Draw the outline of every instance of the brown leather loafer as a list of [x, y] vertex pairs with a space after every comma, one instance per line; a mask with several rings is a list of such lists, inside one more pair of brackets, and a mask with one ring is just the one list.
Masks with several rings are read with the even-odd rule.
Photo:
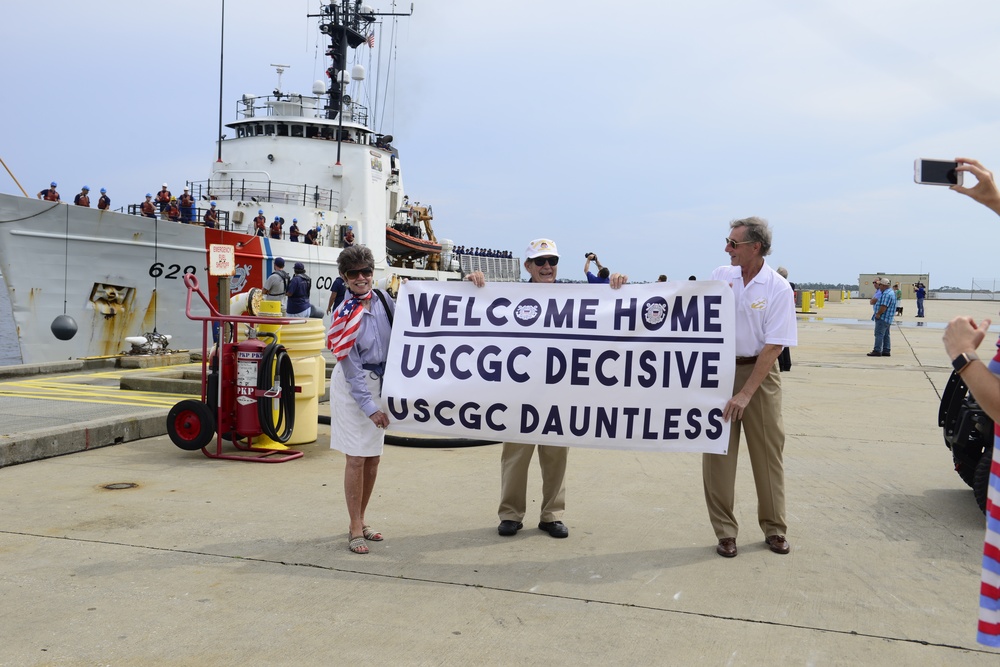
[[717, 553], [721, 556], [728, 558], [736, 557], [737, 553], [736, 538], [723, 538], [720, 539], [716, 549]]
[[784, 535], [774, 535], [766, 537], [765, 541], [772, 552], [780, 554], [788, 554], [790, 551], [790, 545]]

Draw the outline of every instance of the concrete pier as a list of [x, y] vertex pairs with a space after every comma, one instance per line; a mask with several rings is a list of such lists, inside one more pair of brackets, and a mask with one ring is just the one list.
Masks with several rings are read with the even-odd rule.
[[[873, 339], [868, 302], [831, 303], [799, 317], [799, 343], [783, 381], [790, 555], [771, 554], [756, 524], [756, 499], [745, 453], [737, 480], [738, 558], [718, 558], [701, 488], [700, 456], [573, 449], [568, 462], [567, 540], [554, 540], [535, 527], [540, 490], [534, 463], [525, 528], [514, 537], [498, 537], [499, 445], [446, 449], [386, 447], [367, 520], [386, 536], [365, 557], [349, 553], [342, 486], [344, 458], [328, 448], [327, 426], [299, 461], [268, 465], [213, 460], [174, 447], [165, 435], [129, 434], [119, 444], [0, 468], [0, 665], [318, 665], [372, 663], [410, 665], [762, 665], [997, 665], [1000, 652], [974, 643], [984, 519], [969, 489], [955, 473], [936, 421], [939, 397], [951, 370], [940, 341], [945, 321], [963, 312], [981, 319], [1000, 311], [996, 303], [927, 301], [927, 319], [918, 321], [911, 301], [893, 331], [892, 358], [868, 358]], [[4, 443], [22, 443], [45, 427], [77, 439], [99, 419], [120, 423], [165, 417], [168, 406], [124, 406], [101, 394], [82, 416], [75, 402], [45, 395], [43, 384], [61, 376], [33, 376], [34, 388], [8, 386], [23, 379], [0, 379]], [[997, 334], [991, 333], [979, 352], [991, 356]]]

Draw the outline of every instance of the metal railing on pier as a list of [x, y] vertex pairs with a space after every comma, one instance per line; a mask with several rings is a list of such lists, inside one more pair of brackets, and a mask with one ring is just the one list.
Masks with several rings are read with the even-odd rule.
[[458, 255], [461, 274], [464, 276], [475, 271], [481, 271], [485, 276], [487, 281], [494, 282], [519, 282], [521, 278], [521, 264], [519, 258], [503, 258], [468, 255]]

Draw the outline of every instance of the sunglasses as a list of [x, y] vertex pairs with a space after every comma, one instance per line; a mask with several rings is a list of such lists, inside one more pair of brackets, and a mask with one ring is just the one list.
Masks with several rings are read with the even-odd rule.
[[756, 241], [736, 241], [733, 239], [728, 237], [725, 239], [727, 247], [730, 246], [737, 247], [743, 244], [753, 243]]
[[343, 273], [347, 278], [352, 280], [358, 278], [359, 275], [366, 277], [371, 277], [373, 274], [373, 268], [364, 268], [362, 269], [355, 269], [345, 270]]
[[542, 257], [534, 258], [533, 261], [536, 266], [541, 267], [547, 263], [551, 266], [557, 266], [560, 257], [552, 256], [547, 257]]

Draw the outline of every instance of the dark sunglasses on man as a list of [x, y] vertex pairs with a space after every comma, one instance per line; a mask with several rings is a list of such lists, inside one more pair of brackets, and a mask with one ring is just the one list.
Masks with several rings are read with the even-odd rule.
[[538, 257], [533, 259], [534, 264], [539, 267], [543, 266], [547, 263], [551, 266], [557, 266], [560, 257], [552, 256], [546, 257]]

